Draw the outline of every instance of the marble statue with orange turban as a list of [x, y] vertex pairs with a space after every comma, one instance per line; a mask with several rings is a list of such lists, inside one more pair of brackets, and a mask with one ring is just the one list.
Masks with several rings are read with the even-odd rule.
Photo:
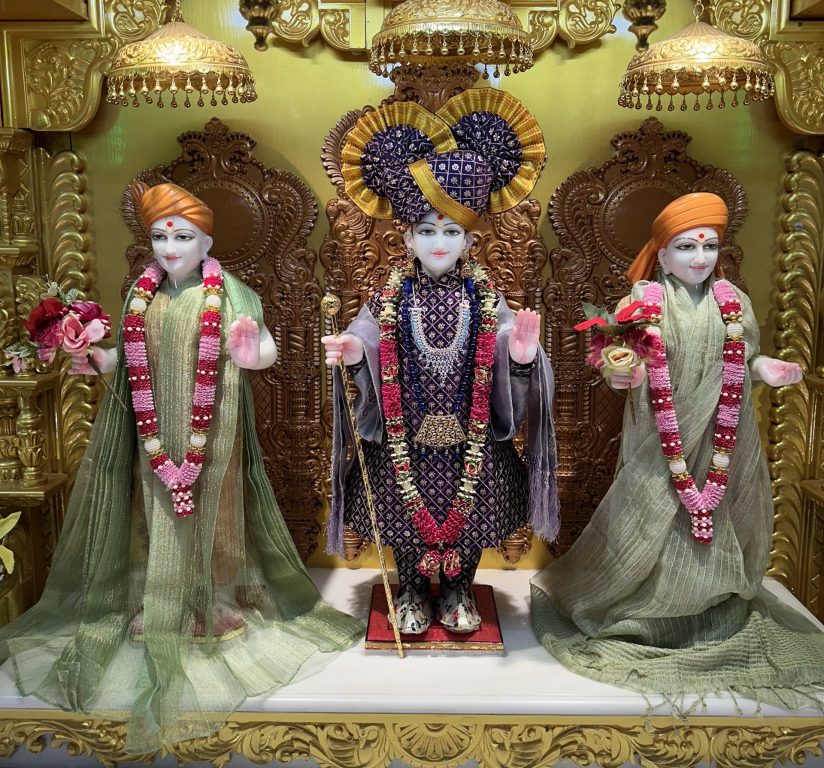
[[824, 635], [798, 613], [780, 603], [761, 583], [768, 564], [774, 515], [770, 480], [753, 407], [752, 382], [762, 380], [772, 387], [797, 383], [803, 375], [797, 365], [759, 355], [759, 326], [748, 297], [724, 278], [718, 258], [728, 215], [727, 205], [716, 194], [694, 193], [676, 199], [653, 221], [651, 238], [627, 272], [632, 284], [631, 300], [641, 301], [648, 331], [661, 341], [666, 356], [612, 378], [614, 388], [631, 388], [635, 414], [626, 408], [615, 480], [572, 549], [532, 580], [533, 629], [546, 648], [569, 669], [600, 681], [664, 696], [676, 711], [684, 708], [684, 695], [723, 691], [782, 707], [822, 707], [824, 688]]
[[[265, 368], [274, 362], [277, 348], [264, 324], [259, 297], [209, 256], [213, 213], [201, 200], [174, 184], [132, 185], [132, 196], [150, 238], [155, 258], [128, 292], [116, 348], [90, 351], [102, 369], [112, 373], [113, 396], [104, 397], [68, 506], [66, 519], [41, 601], [0, 633], [0, 656], [22, 692], [69, 710], [92, 713], [129, 712], [127, 751], [152, 752], [162, 744], [212, 734], [247, 697], [263, 694], [288, 682], [319, 651], [333, 651], [350, 645], [363, 630], [359, 622], [326, 606], [307, 575], [283, 521], [266, 474], [256, 433], [251, 388], [244, 369]], [[75, 359], [73, 372], [89, 373], [86, 357]]]

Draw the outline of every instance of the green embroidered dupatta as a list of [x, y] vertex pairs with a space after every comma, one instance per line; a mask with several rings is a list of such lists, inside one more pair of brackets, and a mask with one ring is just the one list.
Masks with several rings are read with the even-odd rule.
[[[695, 542], [690, 535], [689, 513], [680, 505], [660, 443], [646, 382], [633, 392], [636, 421], [626, 408], [615, 480], [584, 531], [569, 551], [532, 580], [532, 613], [534, 630], [545, 647], [569, 669], [601, 681], [667, 697], [675, 707], [680, 696], [727, 690], [764, 702], [795, 707], [812, 703], [824, 684], [824, 635], [798, 613], [780, 604], [760, 584], [768, 563], [773, 519], [771, 488], [752, 402], [752, 385], [747, 371], [736, 443], [726, 495], [714, 515], [714, 541], [708, 545]], [[720, 391], [725, 327], [708, 283], [697, 307], [683, 284], [670, 278], [666, 280], [662, 329], [673, 386], [673, 398], [688, 468], [703, 489], [712, 454], [715, 417]], [[748, 360], [758, 354], [758, 328], [748, 297], [741, 295]], [[632, 299], [641, 298], [644, 282], [634, 287]]]
[[[176, 518], [169, 492], [151, 470], [142, 445], [138, 445], [133, 410], [126, 411], [107, 394], [94, 426], [68, 507], [67, 516], [43, 596], [36, 606], [0, 632], [0, 655], [21, 691], [66, 709], [129, 719], [128, 751], [151, 752], [162, 743], [203, 736], [215, 731], [247, 697], [261, 694], [287, 683], [318, 652], [346, 648], [362, 633], [362, 623], [324, 604], [301, 563], [268, 482], [256, 433], [251, 389], [247, 376], [222, 353], [213, 425], [209, 433], [204, 468], [195, 485], [195, 514], [189, 518]], [[166, 280], [146, 313], [147, 342], [161, 436], [173, 462], [182, 460], [188, 440], [203, 293], [199, 273], [172, 290]], [[227, 273], [222, 311], [223, 336], [236, 315], [245, 314], [262, 324], [262, 309], [257, 295]], [[121, 337], [112, 386], [124, 402], [131, 403]]]

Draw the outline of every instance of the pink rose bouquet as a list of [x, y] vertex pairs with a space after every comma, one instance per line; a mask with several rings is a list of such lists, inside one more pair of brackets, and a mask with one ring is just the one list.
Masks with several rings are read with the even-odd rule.
[[[56, 282], [49, 282], [41, 300], [31, 311], [28, 317], [22, 321], [29, 334], [31, 340], [16, 342], [4, 350], [7, 365], [11, 366], [15, 373], [26, 372], [31, 366], [35, 357], [43, 361], [52, 362], [60, 349], [73, 358], [84, 358], [99, 375], [103, 375], [94, 359], [90, 346], [111, 336], [111, 324], [110, 315], [104, 313], [101, 306], [95, 302], [78, 299], [78, 290], [64, 292]], [[125, 409], [125, 404], [118, 398]], [[102, 379], [108, 388], [108, 383]]]

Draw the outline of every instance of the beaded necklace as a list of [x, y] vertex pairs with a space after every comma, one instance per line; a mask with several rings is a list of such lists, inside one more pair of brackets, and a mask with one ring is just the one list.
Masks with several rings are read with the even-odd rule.
[[414, 479], [402, 407], [398, 352], [398, 311], [402, 293], [403, 279], [399, 270], [392, 270], [381, 297], [380, 332], [381, 397], [390, 454], [395, 472], [395, 478], [404, 508], [411, 517], [414, 526], [427, 546], [427, 550], [417, 567], [420, 572], [431, 577], [442, 567], [446, 576], [453, 577], [461, 572], [460, 554], [450, 546], [457, 541], [475, 504], [476, 487], [483, 464], [483, 450], [489, 425], [492, 382], [492, 368], [497, 327], [496, 297], [493, 285], [480, 267], [473, 265], [473, 282], [479, 294], [480, 318], [474, 357], [474, 372], [468, 434], [461, 473], [455, 497], [445, 520], [439, 525], [426, 506]]

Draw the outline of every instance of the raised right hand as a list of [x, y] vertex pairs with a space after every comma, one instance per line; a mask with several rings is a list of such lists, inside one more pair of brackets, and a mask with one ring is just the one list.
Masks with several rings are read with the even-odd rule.
[[328, 366], [336, 366], [340, 363], [341, 357], [346, 365], [353, 365], [363, 360], [364, 350], [361, 340], [357, 336], [348, 333], [344, 333], [336, 336], [332, 335], [322, 337], [321, 341], [325, 348], [325, 361]]

